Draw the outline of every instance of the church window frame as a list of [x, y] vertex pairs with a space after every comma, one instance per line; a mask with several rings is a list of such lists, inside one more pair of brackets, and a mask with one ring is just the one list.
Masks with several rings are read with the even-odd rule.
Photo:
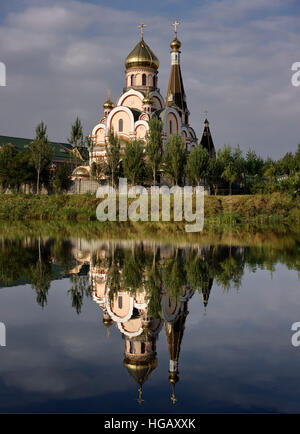
[[122, 296], [118, 296], [118, 308], [121, 310], [123, 307], [123, 297]]
[[130, 346], [129, 350], [130, 354], [134, 354], [134, 348], [133, 341], [130, 340], [129, 345]]
[[145, 73], [143, 73], [142, 76], [142, 86], [146, 86], [147, 84], [147, 78]]
[[123, 132], [124, 125], [122, 117], [120, 120], [119, 118], [118, 125], [118, 130], [119, 132]]
[[169, 121], [169, 130], [171, 136], [173, 133], [173, 123], [171, 118]]

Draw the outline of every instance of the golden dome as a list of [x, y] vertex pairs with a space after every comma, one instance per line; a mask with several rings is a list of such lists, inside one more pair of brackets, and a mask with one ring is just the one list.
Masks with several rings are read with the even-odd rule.
[[126, 69], [134, 67], [147, 67], [152, 68], [157, 70], [159, 66], [159, 60], [153, 52], [145, 42], [142, 37], [139, 42], [130, 53], [127, 57], [125, 61], [125, 65]]
[[103, 104], [103, 108], [106, 109], [106, 108], [110, 109], [113, 109], [114, 107], [114, 106], [113, 102], [109, 99]]
[[148, 91], [143, 100], [143, 104], [150, 104], [150, 106], [153, 102], [153, 101], [149, 93]]
[[176, 36], [173, 41], [170, 44], [170, 48], [171, 46], [172, 51], [179, 51], [180, 47], [181, 47], [181, 43], [177, 38]]

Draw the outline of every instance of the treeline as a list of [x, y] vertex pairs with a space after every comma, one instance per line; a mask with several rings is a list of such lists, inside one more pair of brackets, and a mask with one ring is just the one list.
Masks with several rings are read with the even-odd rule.
[[[80, 162], [77, 156], [76, 151], [82, 148], [86, 150], [90, 145], [90, 141], [89, 137], [84, 137], [81, 121], [77, 118], [71, 128], [71, 133], [68, 141], [73, 147], [74, 152], [70, 152], [70, 161], [66, 163], [56, 166], [52, 163], [53, 159], [53, 149], [47, 135], [47, 127], [42, 121], [36, 128], [35, 133], [35, 137], [28, 148], [23, 152], [16, 149], [12, 143], [4, 143], [0, 148], [0, 184], [2, 191], [9, 190], [19, 192], [22, 186], [29, 186], [32, 190], [34, 186], [37, 195], [40, 191], [42, 185], [50, 192], [62, 192], [68, 190], [71, 184], [71, 175], [73, 170]], [[88, 152], [86, 152], [86, 157], [88, 160]]]
[[[163, 181], [167, 178], [170, 185], [205, 185], [213, 194], [237, 192], [247, 194], [279, 192], [300, 193], [300, 145], [295, 153], [288, 152], [280, 159], [276, 161], [270, 158], [264, 159], [257, 155], [255, 151], [250, 150], [244, 155], [239, 146], [233, 148], [227, 145], [218, 151], [215, 157], [210, 157], [207, 150], [200, 145], [193, 148], [188, 152], [182, 139], [179, 135], [172, 135], [164, 147], [162, 141], [163, 124], [158, 118], [152, 118], [149, 122], [149, 130], [146, 137], [146, 146], [142, 140], [133, 140], [124, 144], [112, 130], [105, 145], [106, 151], [106, 159], [99, 158], [91, 164], [91, 177], [99, 182], [105, 179], [113, 186], [117, 186], [119, 177], [126, 177], [131, 184], [154, 185]], [[52, 164], [53, 156], [53, 150], [47, 136], [47, 128], [42, 121], [37, 127], [35, 133], [35, 138], [25, 152], [18, 152], [13, 145], [8, 143], [1, 146], [0, 151], [0, 185], [3, 191], [8, 189], [18, 192], [23, 185], [35, 186], [35, 190], [38, 194], [42, 184], [51, 192], [61, 192], [66, 191], [70, 188], [72, 170], [83, 161], [78, 159], [78, 150], [85, 149], [86, 163], [88, 159], [88, 148], [92, 153], [94, 145], [89, 136], [84, 137], [81, 121], [77, 118], [71, 129], [71, 133], [68, 142], [73, 146], [73, 150], [70, 154], [70, 163], [61, 164], [56, 167]]]
[[187, 180], [190, 185], [205, 185], [209, 187], [212, 193], [217, 194], [226, 190], [231, 194], [233, 186], [241, 193], [268, 193], [278, 191], [300, 192], [300, 144], [296, 153], [286, 153], [284, 157], [277, 161], [268, 158], [265, 160], [256, 154], [254, 150], [249, 150], [245, 156], [238, 145], [235, 149], [226, 145], [218, 151], [215, 158], [210, 158], [208, 151], [200, 145], [188, 152], [182, 139], [179, 135], [171, 135], [163, 150], [162, 137], [162, 124], [160, 120], [153, 118], [149, 122], [149, 130], [146, 140], [146, 147], [142, 140], [133, 140], [122, 147], [121, 143], [117, 136], [112, 132], [106, 145], [106, 160], [100, 158], [92, 164], [92, 176], [96, 179], [107, 178], [113, 186], [117, 186], [117, 181], [120, 176], [126, 177], [130, 183], [155, 184], [159, 181], [159, 175], [167, 177], [171, 185], [184, 185]]

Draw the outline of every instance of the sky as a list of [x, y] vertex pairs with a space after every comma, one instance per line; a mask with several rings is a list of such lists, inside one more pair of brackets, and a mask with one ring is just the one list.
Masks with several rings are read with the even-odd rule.
[[0, 4], [0, 62], [5, 63], [7, 70], [7, 87], [0, 87], [0, 135], [32, 138], [37, 124], [42, 120], [47, 124], [49, 140], [66, 142], [73, 122], [78, 115], [83, 124], [85, 134], [89, 134], [102, 117], [107, 88], [111, 89], [112, 99], [116, 102], [125, 87], [124, 61], [139, 39], [138, 23], [147, 23], [144, 38], [160, 60], [158, 87], [165, 98], [170, 67], [170, 43], [173, 37], [171, 22], [179, 19], [178, 37], [182, 43], [181, 65], [191, 124], [200, 139], [206, 109], [216, 149], [220, 149], [225, 143], [235, 147], [239, 144], [244, 152], [251, 148], [264, 157], [279, 158], [287, 152], [294, 152], [300, 142], [300, 87], [292, 87], [292, 64], [300, 61], [300, 0], [174, 0], [143, 2], [135, 0], [88, 1], [58, 0], [12, 0]]

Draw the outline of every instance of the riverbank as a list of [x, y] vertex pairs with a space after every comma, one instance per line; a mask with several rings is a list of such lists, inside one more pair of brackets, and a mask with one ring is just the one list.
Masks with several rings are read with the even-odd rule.
[[300, 199], [280, 194], [273, 195], [237, 196], [205, 196], [205, 211], [204, 228], [202, 232], [193, 234], [185, 232], [185, 222], [99, 222], [96, 218], [96, 208], [100, 200], [90, 195], [31, 196], [27, 195], [0, 195], [0, 236], [21, 236], [24, 232], [33, 236], [40, 235], [45, 236], [94, 238], [127, 239], [137, 240], [146, 239], [165, 242], [196, 243], [204, 243], [213, 241], [219, 244], [256, 244], [273, 243], [274, 239], [283, 241], [289, 244], [300, 236]]
[[[205, 217], [205, 221], [215, 222], [221, 224], [237, 224], [241, 223], [245, 224], [254, 220], [259, 221], [269, 221], [292, 222], [299, 223], [300, 219], [300, 197], [293, 197], [287, 194], [274, 193], [269, 195], [250, 195], [228, 196], [205, 196], [204, 213]], [[8, 195], [0, 195], [0, 220], [12, 221], [27, 220], [45, 220], [50, 221], [54, 220], [73, 221], [96, 221], [96, 209], [100, 200], [91, 195], [32, 195], [10, 194]], [[158, 222], [154, 224], [158, 227], [163, 223]]]

